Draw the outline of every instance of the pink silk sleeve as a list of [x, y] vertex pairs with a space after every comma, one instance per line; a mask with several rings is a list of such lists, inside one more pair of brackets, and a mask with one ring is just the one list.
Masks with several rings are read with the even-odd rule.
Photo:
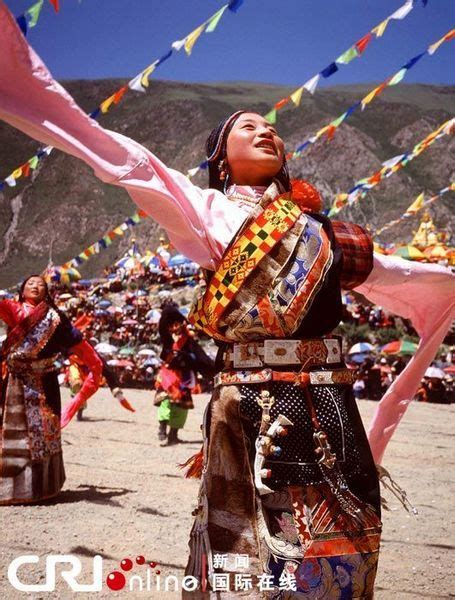
[[80, 390], [72, 400], [62, 408], [61, 421], [61, 428], [65, 427], [83, 404], [98, 390], [101, 380], [103, 365], [102, 361], [96, 352], [85, 339], [83, 340], [70, 349], [70, 352], [78, 356], [89, 369], [90, 373], [86, 378]]
[[124, 136], [104, 129], [80, 109], [72, 98], [53, 78], [41, 60], [29, 46], [5, 4], [0, 0], [0, 118], [33, 138], [71, 154], [88, 164], [102, 181], [124, 187], [134, 201], [164, 228], [177, 249], [206, 268], [213, 270], [233, 237], [248, 215], [245, 209], [236, 206], [218, 190], [204, 190], [192, 184], [186, 176], [166, 166], [143, 146]]
[[363, 295], [372, 302], [398, 315], [410, 320], [420, 337], [419, 348], [404, 370], [388, 389], [378, 405], [369, 429], [369, 440], [376, 463], [380, 464], [388, 442], [413, 398], [426, 370], [433, 360], [455, 316], [455, 276], [449, 269], [442, 266], [415, 263], [399, 258], [383, 256], [375, 254], [373, 269], [366, 281], [355, 290]]

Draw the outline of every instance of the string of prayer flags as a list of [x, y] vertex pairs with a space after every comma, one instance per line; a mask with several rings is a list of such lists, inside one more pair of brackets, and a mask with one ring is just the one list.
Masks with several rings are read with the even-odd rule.
[[[360, 107], [362, 111], [375, 99], [381, 94], [386, 87], [395, 86], [403, 80], [409, 70], [415, 66], [420, 61], [423, 56], [427, 55], [432, 56], [434, 52], [431, 55], [429, 50], [434, 44], [425, 51], [413, 57], [396, 73], [388, 78], [378, 86], [368, 92], [366, 96], [354, 104], [330, 123], [322, 128], [311, 137], [297, 147], [295, 151], [288, 153], [286, 158], [290, 160], [300, 157], [303, 150], [310, 145], [315, 143], [319, 138], [325, 134], [328, 140], [332, 139], [338, 127], [356, 110]], [[455, 30], [450, 31], [438, 41], [438, 48], [445, 42], [453, 39]], [[276, 118], [276, 108], [274, 117]]]
[[399, 218], [390, 221], [380, 228], [375, 231], [373, 235], [378, 236], [393, 226], [402, 222], [410, 218], [429, 205], [440, 199], [443, 195], [450, 191], [455, 191], [455, 182], [451, 182], [449, 186], [442, 189], [436, 194], [431, 197], [427, 200], [424, 199], [424, 192], [420, 193], [413, 202]]
[[[367, 47], [375, 37], [381, 38], [390, 20], [401, 20], [405, 18], [417, 4], [417, 0], [407, 0], [402, 6], [347, 49], [334, 61], [295, 90], [288, 96], [279, 100], [263, 117], [271, 124], [276, 124], [279, 111], [286, 106], [291, 104], [297, 107], [300, 105], [304, 91], [314, 94], [321, 78], [328, 78], [338, 71], [338, 65], [346, 65], [356, 58], [362, 55]], [[197, 174], [200, 170], [206, 170], [208, 165], [207, 161], [203, 161], [196, 167], [192, 168], [187, 171], [187, 176], [190, 178]], [[296, 149], [296, 152], [300, 152], [316, 140], [310, 141], [314, 138], [310, 138]], [[331, 126], [327, 126], [322, 132], [328, 132], [329, 139], [334, 135], [335, 129]], [[358, 103], [346, 111], [346, 118], [358, 107]], [[406, 71], [403, 71], [403, 78]]]
[[382, 36], [390, 20], [402, 20], [409, 14], [416, 4], [416, 0], [406, 0], [405, 4], [362, 37], [341, 54], [336, 60], [332, 62], [306, 83], [298, 88], [287, 97], [282, 99], [265, 115], [265, 119], [272, 124], [276, 124], [277, 112], [286, 105], [291, 100], [295, 106], [299, 106], [304, 88], [313, 95], [319, 82], [320, 77], [328, 78], [338, 71], [340, 65], [346, 65], [356, 58], [360, 57], [374, 38], [378, 38]]
[[[216, 28], [226, 10], [236, 13], [245, 0], [233, 0], [224, 5], [201, 25], [183, 39], [173, 43], [170, 49], [162, 56], [151, 64], [138, 74], [125, 85], [106, 98], [88, 115], [96, 120], [100, 114], [106, 114], [112, 106], [118, 104], [129, 90], [145, 92], [149, 86], [149, 78], [156, 68], [171, 57], [174, 50], [180, 50], [183, 46], [189, 56], [195, 43], [202, 32], [212, 33]], [[36, 168], [36, 162], [49, 153], [40, 151], [20, 167], [3, 180], [0, 180], [0, 190], [6, 185], [10, 187], [16, 186], [16, 182], [24, 173], [23, 167], [32, 161], [35, 166], [30, 168]], [[25, 34], [27, 25], [32, 26], [36, 25], [44, 0], [39, 0], [22, 15], [18, 19], [22, 17], [20, 25]], [[51, 1], [58, 12], [58, 0]]]
[[67, 268], [76, 267], [88, 261], [90, 257], [100, 253], [101, 249], [107, 249], [118, 236], [123, 236], [129, 227], [133, 227], [140, 223], [142, 219], [146, 217], [147, 213], [143, 210], [139, 210], [118, 226], [108, 232], [96, 242], [88, 247], [72, 259], [62, 265], [62, 268]]
[[441, 125], [413, 147], [411, 151], [392, 158], [382, 163], [382, 168], [369, 177], [359, 180], [349, 192], [337, 195], [329, 212], [329, 217], [338, 213], [347, 205], [351, 205], [366, 195], [368, 191], [377, 185], [382, 181], [408, 164], [428, 148], [436, 141], [447, 135], [453, 134], [455, 130], [455, 118], [452, 118]]
[[23, 13], [16, 18], [16, 21], [24, 35], [26, 37], [29, 28], [33, 28], [37, 25], [41, 11], [43, 6], [44, 0], [39, 0], [31, 6]]
[[36, 169], [40, 160], [50, 154], [53, 148], [54, 147], [48, 146], [40, 150], [37, 154], [32, 157], [22, 165], [18, 167], [7, 177], [2, 181], [0, 181], [0, 191], [6, 186], [12, 187], [16, 187], [16, 180], [22, 177], [28, 177], [30, 174], [30, 172]]

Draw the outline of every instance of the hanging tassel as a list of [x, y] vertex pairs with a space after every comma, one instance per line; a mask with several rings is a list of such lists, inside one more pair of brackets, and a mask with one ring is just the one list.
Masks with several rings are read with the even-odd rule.
[[196, 478], [200, 479], [203, 471], [204, 461], [203, 446], [200, 451], [192, 456], [184, 463], [177, 465], [181, 469], [187, 469], [185, 473], [185, 478]]
[[[407, 512], [418, 515], [418, 511], [411, 503], [408, 499], [406, 491], [401, 488], [392, 478], [387, 469], [380, 465], [376, 465], [376, 467], [380, 483], [398, 499]], [[390, 510], [386, 500], [381, 497], [381, 504], [386, 510]]]

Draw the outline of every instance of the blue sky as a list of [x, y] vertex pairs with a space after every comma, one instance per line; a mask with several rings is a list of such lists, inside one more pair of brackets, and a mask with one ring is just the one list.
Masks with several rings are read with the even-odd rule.
[[[155, 78], [193, 82], [238, 80], [299, 85], [333, 61], [354, 42], [403, 4], [404, 0], [246, 0], [237, 14], [226, 12], [215, 33], [202, 35], [189, 58], [181, 50], [154, 73]], [[61, 0], [61, 11], [57, 15], [46, 0], [37, 28], [30, 30], [28, 39], [58, 79], [132, 77], [168, 50], [172, 42], [183, 37], [225, 3], [220, 0]], [[345, 66], [324, 83], [328, 85], [381, 81], [396, 71], [409, 59], [425, 49], [455, 25], [455, 0], [429, 0], [426, 8], [417, 0], [416, 7], [403, 21], [391, 21], [383, 37], [372, 41], [362, 57]], [[447, 43], [432, 57], [426, 57], [407, 75], [406, 82], [455, 84], [455, 40]], [[5, 0], [16, 16], [33, 4], [35, 0]]]

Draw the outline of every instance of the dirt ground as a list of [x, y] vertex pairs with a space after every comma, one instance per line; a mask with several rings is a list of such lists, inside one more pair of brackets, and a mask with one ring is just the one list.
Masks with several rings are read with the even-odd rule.
[[[122, 559], [143, 555], [147, 562], [156, 562], [152, 591], [158, 576], [182, 575], [187, 556], [187, 540], [192, 521], [191, 512], [195, 505], [198, 481], [184, 479], [176, 466], [199, 449], [201, 437], [199, 427], [207, 396], [196, 396], [196, 405], [181, 436], [185, 442], [174, 447], [160, 448], [157, 439], [156, 408], [152, 405], [151, 392], [130, 390], [126, 395], [138, 411], [134, 414], [123, 410], [106, 390], [102, 390], [91, 400], [84, 422], [73, 421], [63, 432], [65, 462], [67, 477], [63, 490], [56, 500], [36, 506], [0, 507], [0, 600], [90, 598], [161, 598], [172, 600], [181, 596], [173, 592], [155, 591], [131, 592], [126, 588], [121, 592], [113, 592], [104, 584], [101, 593], [73, 593], [64, 581], [57, 577], [56, 592], [19, 592], [12, 587], [7, 578], [8, 566], [13, 559], [23, 554], [37, 554], [42, 558], [40, 564], [24, 566], [20, 572], [22, 581], [42, 584], [45, 580], [44, 560], [47, 554], [73, 554], [80, 558], [83, 568], [79, 582], [92, 582], [92, 556], [99, 553], [103, 558], [103, 581], [112, 570], [118, 569]], [[455, 496], [453, 427], [455, 406], [416, 404], [410, 407], [389, 448], [384, 463], [407, 492], [419, 512], [417, 517], [408, 514], [391, 498], [392, 511], [384, 514], [383, 542], [375, 598], [380, 600], [455, 597], [455, 588], [453, 575], [454, 555], [453, 500]], [[376, 403], [361, 400], [360, 408], [365, 424], [371, 417]], [[130, 572], [140, 574], [140, 566]], [[64, 402], [69, 394], [63, 390]]]

